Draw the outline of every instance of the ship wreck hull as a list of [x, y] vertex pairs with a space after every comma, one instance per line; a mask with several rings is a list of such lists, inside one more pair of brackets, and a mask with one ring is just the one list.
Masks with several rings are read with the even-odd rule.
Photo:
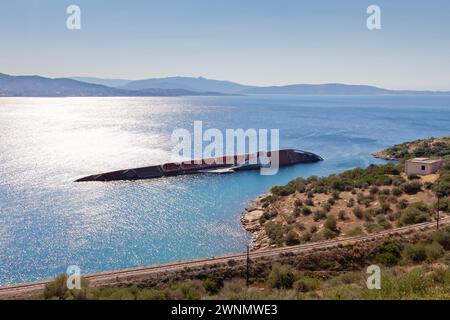
[[[221, 172], [228, 173], [237, 171], [254, 170], [259, 170], [261, 167], [270, 165], [274, 163], [264, 164], [263, 159], [273, 161], [278, 158], [278, 166], [281, 167], [304, 163], [311, 163], [323, 160], [321, 157], [313, 153], [299, 150], [288, 149], [283, 150], [231, 156], [226, 156], [214, 158], [187, 161], [178, 163], [167, 163], [160, 165], [120, 170], [98, 174], [87, 176], [76, 180], [75, 182], [102, 181], [139, 180], [191, 174], [196, 174], [212, 172], [217, 169], [217, 173]], [[219, 170], [228, 168], [230, 170]]]

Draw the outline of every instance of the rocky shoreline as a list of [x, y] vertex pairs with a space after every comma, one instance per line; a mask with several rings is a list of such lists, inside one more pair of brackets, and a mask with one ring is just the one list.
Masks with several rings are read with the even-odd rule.
[[250, 250], [254, 251], [255, 250], [265, 249], [270, 247], [270, 241], [264, 229], [259, 222], [259, 220], [265, 212], [261, 200], [269, 195], [269, 193], [258, 196], [255, 200], [254, 199], [251, 203], [249, 207], [245, 209], [241, 216], [241, 222], [245, 230], [251, 233], [252, 237], [250, 245]]
[[374, 158], [380, 159], [388, 161], [397, 161], [399, 160], [394, 157], [389, 155], [383, 151], [379, 151], [371, 154]]

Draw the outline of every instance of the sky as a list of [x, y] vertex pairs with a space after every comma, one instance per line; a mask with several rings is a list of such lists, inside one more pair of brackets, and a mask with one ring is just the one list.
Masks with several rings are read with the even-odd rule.
[[[51, 77], [88, 76], [108, 78], [139, 79], [170, 76], [198, 76], [255, 85], [281, 85], [297, 83], [340, 83], [373, 85], [394, 89], [411, 89], [450, 90], [450, 0], [419, 1], [415, 0], [313, 0], [130, 0], [126, 1], [104, 0], [1, 0], [0, 5], [0, 73], [19, 75], [36, 74]], [[77, 4], [81, 10], [81, 30], [70, 30], [66, 28], [67, 6]], [[366, 25], [367, 6], [377, 4], [381, 10], [381, 30], [369, 30]]]

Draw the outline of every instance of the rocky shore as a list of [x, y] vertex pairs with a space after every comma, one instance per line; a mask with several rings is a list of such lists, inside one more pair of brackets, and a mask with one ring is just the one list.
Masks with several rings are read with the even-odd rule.
[[252, 237], [250, 245], [250, 250], [254, 251], [255, 250], [265, 249], [270, 247], [270, 241], [264, 229], [259, 222], [260, 219], [265, 212], [261, 200], [270, 194], [259, 195], [255, 200], [254, 199], [251, 203], [249, 207], [245, 209], [241, 216], [241, 222], [245, 230], [251, 233]]

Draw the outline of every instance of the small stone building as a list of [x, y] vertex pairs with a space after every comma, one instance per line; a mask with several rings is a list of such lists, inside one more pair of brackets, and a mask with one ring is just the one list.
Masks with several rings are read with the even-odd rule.
[[405, 170], [407, 175], [415, 174], [418, 175], [427, 175], [435, 173], [439, 170], [442, 164], [442, 159], [417, 158], [413, 158], [406, 161]]

